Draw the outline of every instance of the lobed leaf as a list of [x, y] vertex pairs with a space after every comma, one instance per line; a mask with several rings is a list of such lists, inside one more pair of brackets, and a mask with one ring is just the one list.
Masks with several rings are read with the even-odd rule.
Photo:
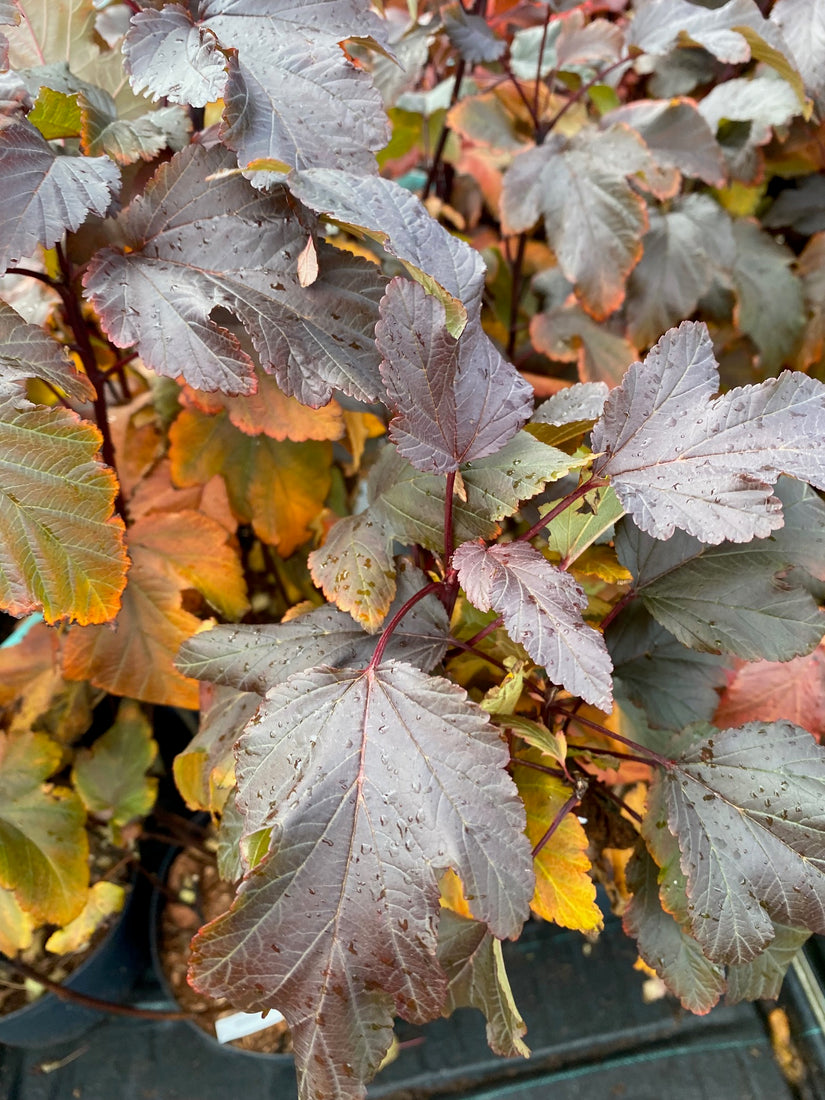
[[174, 4], [158, 12], [137, 14], [124, 44], [133, 87], [148, 90], [155, 98], [164, 97], [201, 106], [220, 97], [224, 102], [222, 137], [237, 152], [242, 167], [261, 158], [300, 168], [323, 165], [343, 166], [361, 172], [375, 171], [374, 151], [386, 144], [388, 127], [380, 96], [368, 73], [349, 62], [338, 44], [351, 36], [382, 40], [382, 24], [363, 0], [279, 0], [275, 4], [252, 0], [204, 0], [194, 20], [183, 6]]
[[726, 175], [724, 160], [714, 132], [704, 118], [696, 102], [686, 97], [674, 97], [669, 99], [655, 99], [637, 100], [617, 107], [604, 116], [603, 124], [624, 123], [639, 133], [658, 164], [675, 169], [687, 176], [700, 179], [709, 185], [720, 187], [725, 183]]
[[362, 673], [321, 668], [298, 674], [270, 692], [238, 746], [238, 800], [248, 836], [263, 827], [274, 827], [271, 850], [246, 877], [231, 911], [199, 932], [193, 947], [192, 981], [209, 994], [230, 993], [237, 1007], [261, 1009], [277, 1004], [291, 1026], [301, 1096], [364, 1096], [363, 1082], [376, 1071], [390, 1045], [393, 1010], [417, 1022], [440, 1014], [447, 992], [446, 976], [435, 957], [439, 908], [438, 873], [452, 867], [460, 874], [473, 914], [499, 936], [518, 935], [533, 888], [522, 808], [506, 771], [507, 748], [461, 689], [401, 663], [389, 663]]
[[770, 20], [778, 27], [808, 90], [821, 109], [825, 98], [825, 77], [823, 73], [822, 62], [825, 55], [825, 4], [820, 0], [777, 0], [771, 11]]
[[778, 500], [771, 495], [771, 487], [783, 472], [825, 488], [825, 460], [821, 446], [825, 425], [825, 385], [812, 378], [788, 372], [757, 385], [738, 388], [711, 402], [719, 378], [706, 326], [686, 321], [662, 337], [643, 362], [630, 367], [622, 383], [607, 399], [604, 414], [593, 430], [593, 449], [602, 453], [593, 466], [595, 475], [608, 476], [624, 507], [640, 528], [659, 539], [668, 539], [678, 527], [709, 544], [727, 539], [738, 542], [766, 536], [783, 524]]
[[453, 557], [462, 586], [471, 602], [482, 612], [492, 609], [501, 614], [510, 637], [522, 644], [536, 663], [545, 667], [551, 680], [602, 709], [609, 710], [612, 697], [612, 666], [602, 636], [584, 623], [580, 613], [587, 605], [587, 598], [572, 576], [550, 564], [539, 551], [526, 543], [513, 543], [486, 548], [480, 543], [467, 542], [458, 547]]
[[382, 523], [368, 512], [339, 519], [331, 529], [322, 547], [313, 551], [309, 556], [308, 562], [315, 584], [322, 589], [328, 600], [336, 604], [342, 611], [349, 612], [358, 624], [371, 633], [375, 632], [383, 622], [395, 594], [395, 568], [391, 550], [392, 539], [387, 534]]
[[445, 6], [441, 12], [444, 28], [450, 41], [462, 59], [470, 65], [498, 60], [508, 48], [504, 39], [497, 37], [486, 19], [481, 16], [468, 14], [460, 2], [454, 2]]
[[300, 287], [296, 260], [306, 240], [306, 215], [299, 222], [282, 190], [267, 198], [236, 176], [220, 176], [232, 159], [226, 151], [192, 144], [160, 168], [144, 191], [117, 220], [125, 251], [106, 248], [95, 254], [84, 277], [87, 291], [111, 340], [119, 347], [136, 346], [145, 363], [159, 374], [183, 378], [194, 388], [239, 395], [255, 392], [253, 363], [231, 331], [214, 318], [217, 310], [229, 311], [247, 330], [263, 368], [274, 374], [283, 391], [308, 404], [325, 405], [335, 388], [370, 402], [382, 392], [373, 335], [384, 280], [361, 258], [318, 244], [321, 274], [311, 287]]
[[91, 212], [103, 217], [120, 188], [120, 171], [108, 157], [59, 156], [27, 120], [10, 116], [0, 126], [0, 173], [6, 181], [0, 201], [0, 271], [5, 271], [23, 258], [30, 256], [39, 244], [48, 249], [61, 239], [66, 230], [77, 230]]
[[439, 919], [438, 942], [438, 960], [447, 977], [447, 996], [442, 1015], [449, 1016], [458, 1007], [476, 1007], [483, 1013], [487, 1022], [487, 1041], [494, 1053], [506, 1057], [529, 1057], [530, 1052], [522, 1040], [527, 1028], [516, 1007], [504, 965], [500, 941], [492, 935], [483, 923], [443, 908]]
[[[38, 325], [28, 323], [5, 301], [0, 300], [0, 384], [5, 388], [35, 377], [42, 380], [79, 402], [87, 401], [94, 396], [94, 389], [86, 376], [78, 372], [64, 349]], [[20, 386], [21, 395], [24, 389]]]
[[380, 369], [391, 403], [397, 411], [388, 431], [400, 454], [420, 471], [434, 473], [456, 472], [462, 465], [498, 452], [526, 422], [533, 408], [533, 389], [501, 355], [482, 329], [480, 321], [474, 316], [457, 340], [448, 332], [444, 307], [417, 284], [401, 279], [393, 279], [380, 306], [381, 319], [376, 327], [376, 344], [383, 357]]
[[815, 932], [825, 930], [825, 886], [823, 796], [825, 785], [825, 753], [805, 730], [784, 721], [769, 724], [755, 723], [713, 734], [706, 742], [694, 738], [669, 771], [657, 775], [651, 788], [648, 813], [642, 826], [646, 840], [655, 846], [656, 830], [666, 825], [679, 844], [682, 869], [687, 878], [688, 914], [691, 932], [709, 960], [723, 964], [745, 964], [761, 953], [775, 937], [775, 923]]
[[613, 331], [603, 323], [598, 323], [576, 304], [568, 304], [554, 307], [534, 315], [530, 322], [530, 336], [534, 347], [552, 359], [577, 363], [579, 377], [583, 384], [615, 386], [620, 382], [626, 369], [638, 356], [637, 349], [623, 336]]
[[752, 721], [771, 722], [783, 718], [807, 730], [820, 741], [825, 740], [825, 649], [821, 646], [809, 654], [783, 662], [759, 661], [740, 667], [721, 698], [714, 720], [715, 724], [725, 727], [738, 725]]
[[[324, 605], [286, 622], [261, 626], [242, 624], [236, 626], [220, 625], [192, 637], [182, 646], [176, 664], [187, 675], [231, 686], [243, 691], [264, 694], [293, 674], [309, 667], [364, 668], [374, 652], [376, 639], [366, 633], [346, 612]], [[446, 651], [448, 624], [443, 604], [433, 595], [424, 598], [406, 615], [388, 643], [386, 652], [389, 659], [398, 659], [430, 671], [441, 659]], [[391, 608], [391, 614], [426, 583], [424, 575], [402, 559], [399, 563], [397, 594]]]
[[182, 149], [190, 140], [191, 122], [185, 112], [178, 106], [163, 107], [134, 118], [118, 118], [116, 101], [102, 89], [88, 86], [77, 97], [81, 126], [81, 148], [86, 156], [106, 154], [119, 164], [126, 165], [140, 160], [151, 161], [162, 151], [169, 148], [175, 151]]

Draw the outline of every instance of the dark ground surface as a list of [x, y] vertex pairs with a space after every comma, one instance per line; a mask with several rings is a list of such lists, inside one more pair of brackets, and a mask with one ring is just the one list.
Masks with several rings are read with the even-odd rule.
[[[483, 1017], [475, 1010], [459, 1010], [452, 1018], [418, 1028], [399, 1022], [400, 1055], [379, 1076], [369, 1090], [370, 1100], [415, 1100], [449, 1096], [488, 1100], [814, 1100], [825, 1100], [825, 1001], [820, 983], [825, 972], [825, 950], [819, 941], [809, 951], [802, 971], [790, 973], [782, 997], [803, 1075], [795, 1085], [784, 1076], [770, 1039], [766, 1005], [720, 1006], [705, 1017], [691, 1016], [668, 996], [645, 1005], [642, 996], [643, 975], [632, 969], [636, 951], [613, 919], [597, 942], [589, 946], [580, 934], [532, 922], [518, 943], [505, 945], [505, 958], [517, 1004], [528, 1026], [527, 1040], [534, 1055], [529, 1061], [498, 1059], [486, 1047]], [[0, 1047], [0, 1100], [293, 1100], [296, 1093], [291, 1057], [250, 1055], [221, 1047], [186, 1022], [104, 1017], [80, 1038], [34, 1051]], [[148, 966], [141, 971], [131, 1000], [142, 1007], [169, 1007]]]

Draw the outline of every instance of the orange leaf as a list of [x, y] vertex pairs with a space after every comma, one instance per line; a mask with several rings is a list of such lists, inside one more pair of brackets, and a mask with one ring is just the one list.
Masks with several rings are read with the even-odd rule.
[[247, 605], [240, 565], [233, 551], [226, 544], [226, 532], [218, 523], [196, 512], [177, 514], [153, 513], [137, 521], [131, 530], [129, 547], [133, 563], [114, 631], [105, 627], [89, 627], [69, 632], [64, 653], [64, 674], [71, 679], [86, 679], [112, 693], [146, 701], [195, 709], [198, 705], [198, 683], [178, 673], [172, 663], [182, 643], [203, 627], [202, 621], [181, 607], [183, 590], [194, 588], [229, 614], [241, 614]]
[[770, 722], [779, 719], [787, 719], [808, 730], [821, 741], [825, 739], [825, 648], [821, 646], [809, 654], [784, 662], [759, 661], [743, 665], [723, 695], [714, 722], [721, 728], [737, 727], [751, 721]]
[[[588, 842], [585, 832], [574, 813], [568, 812], [534, 860], [536, 887], [531, 907], [537, 915], [565, 927], [587, 932], [598, 930], [602, 927], [602, 915], [595, 902], [596, 889], [589, 872], [591, 865], [586, 853]], [[515, 778], [527, 813], [527, 835], [534, 846], [538, 844], [571, 794], [570, 788], [555, 777], [516, 762], [514, 769]], [[541, 763], [543, 755], [536, 750], [530, 750], [516, 758]]]
[[272, 376], [257, 370], [257, 391], [247, 396], [231, 397], [220, 392], [207, 393], [186, 387], [183, 392], [185, 401], [205, 413], [216, 414], [225, 408], [232, 424], [248, 435], [266, 435], [273, 439], [300, 442], [311, 440], [333, 440], [341, 438], [345, 429], [343, 411], [335, 400], [316, 410], [300, 403], [296, 398], [285, 395]]
[[170, 429], [172, 473], [176, 484], [187, 486], [205, 482], [217, 473], [224, 477], [232, 509], [241, 521], [251, 523], [257, 535], [264, 541], [277, 547], [282, 557], [287, 557], [310, 537], [310, 525], [322, 508], [331, 483], [332, 446], [326, 442], [305, 442], [277, 441], [264, 436], [250, 437], [234, 428], [225, 412], [215, 416], [206, 416], [193, 410], [184, 410]]

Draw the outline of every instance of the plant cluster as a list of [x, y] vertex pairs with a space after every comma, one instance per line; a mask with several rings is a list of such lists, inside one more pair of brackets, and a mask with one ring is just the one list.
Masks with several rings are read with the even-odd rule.
[[[490, 1046], [502, 1055], [528, 1054], [500, 952], [531, 914], [589, 933], [602, 927], [595, 882], [604, 883], [643, 959], [690, 1010], [776, 994], [789, 963], [811, 932], [825, 932], [823, 841], [825, 699], [820, 601], [825, 581], [825, 335], [823, 147], [825, 0], [539, 0], [385, 4], [380, 14], [364, 0], [188, 0], [184, 3], [3, 0], [0, 138], [0, 603], [10, 614], [44, 616], [0, 663], [20, 670], [5, 701], [0, 786], [23, 799], [0, 800], [1, 903], [61, 924], [33, 894], [24, 866], [37, 854], [37, 890], [58, 897], [64, 829], [34, 825], [34, 793], [62, 812], [62, 787], [45, 784], [67, 760], [50, 745], [84, 737], [98, 696], [201, 709], [201, 728], [174, 768], [186, 802], [221, 817], [219, 866], [239, 886], [232, 908], [194, 938], [191, 983], [248, 1011], [278, 1007], [290, 1024], [302, 1097], [359, 1097], [389, 1050], [395, 1014], [419, 1023], [469, 1004], [485, 1012]], [[32, 704], [33, 669], [49, 681]]]

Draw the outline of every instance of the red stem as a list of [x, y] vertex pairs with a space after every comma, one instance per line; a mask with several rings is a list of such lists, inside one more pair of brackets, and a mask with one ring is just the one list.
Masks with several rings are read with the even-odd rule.
[[368, 665], [368, 669], [373, 670], [379, 665], [391, 636], [399, 624], [409, 611], [428, 594], [437, 590], [443, 586], [444, 581], [432, 581], [410, 597], [395, 614], [387, 625], [379, 638], [376, 648]]
[[[674, 767], [673, 761], [629, 739], [598, 723], [577, 714], [573, 720], [625, 745], [635, 752], [640, 753], [644, 758], [642, 762], [656, 764], [670, 770]], [[568, 711], [564, 707], [557, 705], [551, 705], [550, 709], [559, 715], [568, 715]], [[609, 754], [610, 749], [590, 750], [599, 751]]]
[[550, 825], [539, 841], [533, 849], [532, 854], [533, 860], [537, 857], [553, 835], [566, 815], [578, 804], [579, 800], [577, 795], [573, 793], [558, 811]]
[[594, 476], [580, 485], [549, 512], [543, 516], [526, 532], [517, 537], [517, 541], [528, 541], [537, 535], [559, 515], [591, 490], [604, 484], [604, 479]]

